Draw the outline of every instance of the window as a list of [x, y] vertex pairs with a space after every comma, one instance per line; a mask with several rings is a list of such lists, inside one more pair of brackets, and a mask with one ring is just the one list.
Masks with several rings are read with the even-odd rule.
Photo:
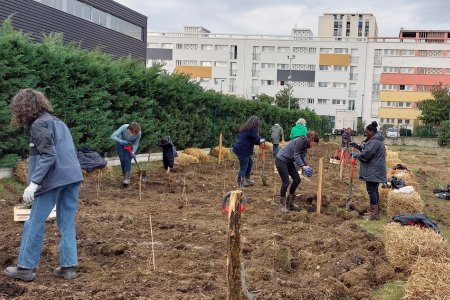
[[381, 123], [386, 124], [394, 124], [394, 119], [392, 118], [382, 118], [380, 119]]
[[392, 67], [386, 66], [384, 67], [383, 68], [383, 72], [386, 73], [397, 73], [399, 72], [399, 68], [397, 67]]
[[324, 71], [329, 71], [331, 70], [331, 66], [329, 65], [320, 65], [319, 68], [319, 70]]
[[414, 69], [410, 67], [404, 67], [400, 68], [400, 73], [406, 74], [410, 74], [414, 72]]
[[333, 84], [333, 88], [346, 88], [347, 86], [347, 84], [346, 83], [338, 82], [334, 82]]
[[222, 86], [224, 81], [225, 83], [226, 79], [224, 78], [215, 78], [214, 80], [214, 84], [217, 85], [218, 85], [222, 84]]
[[318, 87], [321, 88], [327, 88], [331, 87], [331, 83], [329, 82], [318, 82]]
[[197, 61], [195, 60], [183, 60], [183, 63], [181, 63], [185, 66], [197, 66]]
[[308, 48], [309, 54], [315, 54], [316, 52], [316, 48]]
[[213, 45], [209, 44], [202, 44], [201, 46], [201, 50], [208, 51], [212, 51], [214, 49]]
[[184, 50], [197, 50], [197, 46], [199, 45], [195, 44], [184, 44]]
[[415, 50], [401, 50], [401, 56], [415, 56]]
[[315, 86], [315, 82], [314, 81], [310, 81], [308, 82], [307, 83], [307, 87], [314, 87]]
[[214, 67], [222, 68], [226, 68], [228, 66], [227, 62], [221, 61], [216, 61], [214, 65], [216, 66]]
[[398, 124], [402, 124], [406, 125], [410, 124], [410, 120], [408, 119], [399, 119], [397, 120]]
[[348, 48], [335, 48], [334, 51], [334, 53], [339, 54], [348, 54]]
[[228, 51], [228, 46], [226, 45], [216, 45], [215, 48], [216, 51]]
[[161, 48], [166, 49], [173, 49], [173, 44], [171, 43], [161, 43]]
[[426, 68], [421, 67], [417, 68], [417, 73], [420, 74], [427, 74], [438, 75], [442, 73], [441, 69], [439, 68]]
[[318, 99], [318, 104], [328, 104], [329, 99]]
[[290, 47], [278, 47], [278, 52], [282, 53], [286, 53], [290, 52]]
[[340, 99], [332, 99], [332, 104], [335, 105], [344, 105], [346, 104], [346, 100]]
[[448, 75], [450, 75], [450, 68], [446, 68], [445, 70], [445, 74]]
[[275, 63], [261, 63], [261, 69], [275, 69]]
[[278, 64], [277, 67], [278, 70], [288, 70], [289, 68], [289, 64]]
[[176, 66], [182, 65], [182, 61], [180, 60], [176, 60]]
[[385, 49], [384, 51], [384, 55], [387, 56], [400, 56], [400, 50], [398, 49]]
[[419, 56], [434, 57], [438, 57], [443, 56], [443, 51], [439, 50], [419, 50]]
[[212, 66], [212, 62], [210, 61], [201, 61], [201, 66], [205, 66], [210, 67]]
[[266, 86], [270, 85], [274, 85], [274, 80], [261, 80], [261, 85], [268, 85]]
[[348, 110], [355, 110], [355, 100], [348, 100]]
[[410, 91], [412, 91], [413, 87], [412, 85], [399, 85], [399, 90]]
[[176, 45], [176, 49], [183, 49], [183, 44], [177, 43]]
[[320, 53], [324, 54], [328, 54], [333, 52], [332, 49], [333, 48], [320, 48]]
[[308, 104], [314, 104], [315, 103], [314, 98], [307, 98]]
[[335, 65], [334, 67], [334, 71], [347, 71], [347, 66], [343, 66]]
[[270, 52], [275, 52], [275, 46], [262, 46], [262, 52], [267, 52], [265, 53]]

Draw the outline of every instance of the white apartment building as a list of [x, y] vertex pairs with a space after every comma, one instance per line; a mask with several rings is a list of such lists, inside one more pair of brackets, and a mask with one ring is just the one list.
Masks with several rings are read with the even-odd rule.
[[315, 37], [306, 29], [294, 29], [289, 36], [222, 34], [211, 33], [202, 27], [195, 29], [189, 26], [189, 33], [148, 33], [147, 63], [162, 62], [166, 71], [186, 73], [197, 79], [204, 88], [252, 99], [262, 93], [273, 96], [288, 85], [292, 84], [294, 98], [300, 98], [300, 107], [313, 109], [316, 113], [334, 118], [337, 110], [355, 111], [354, 115], [367, 123], [375, 118], [382, 124], [409, 126], [412, 130], [412, 125], [419, 115], [416, 103], [421, 100], [431, 98], [430, 90], [431, 86], [440, 82], [450, 86], [450, 45], [448, 36], [440, 38], [424, 38], [422, 33], [402, 35], [398, 37], [388, 38], [348, 37], [339, 40], [334, 37]]
[[375, 17], [371, 14], [366, 13], [362, 14], [354, 13], [325, 13], [324, 15], [319, 17], [318, 35], [321, 37], [333, 37], [337, 40], [348, 38], [369, 37], [376, 37], [378, 34], [378, 29]]

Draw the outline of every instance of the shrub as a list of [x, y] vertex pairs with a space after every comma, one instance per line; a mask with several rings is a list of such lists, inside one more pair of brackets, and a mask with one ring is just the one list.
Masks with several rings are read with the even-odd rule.
[[15, 167], [16, 164], [19, 159], [20, 161], [20, 157], [18, 155], [14, 154], [8, 154], [0, 158], [0, 168], [11, 168]]
[[444, 121], [441, 123], [441, 127], [438, 133], [438, 144], [443, 147], [450, 147], [450, 120], [446, 121]]

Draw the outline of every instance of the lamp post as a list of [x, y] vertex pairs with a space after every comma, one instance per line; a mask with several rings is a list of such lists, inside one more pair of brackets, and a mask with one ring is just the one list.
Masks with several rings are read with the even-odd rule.
[[288, 99], [288, 110], [290, 110], [291, 97], [292, 81], [292, 73], [291, 75], [292, 67], [292, 60], [295, 59], [295, 55], [287, 55], [287, 57], [289, 60], [289, 69], [288, 84], [289, 88]]
[[226, 80], [222, 79], [220, 81], [220, 90], [222, 94], [223, 92], [223, 82]]

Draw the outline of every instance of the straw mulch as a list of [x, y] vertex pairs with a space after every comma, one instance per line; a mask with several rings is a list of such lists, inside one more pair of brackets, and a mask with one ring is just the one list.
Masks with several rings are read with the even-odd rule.
[[414, 266], [411, 274], [405, 286], [405, 295], [403, 299], [411, 300], [422, 299], [432, 300], [445, 299], [450, 299], [450, 263], [448, 262], [444, 263], [436, 262], [431, 259], [425, 258], [420, 258]]
[[385, 211], [387, 207], [387, 202], [388, 194], [393, 191], [391, 188], [381, 188], [380, 186], [379, 191], [379, 207], [381, 211]]
[[100, 174], [101, 172], [101, 176], [106, 176], [113, 175], [113, 170], [111, 166], [107, 165], [104, 168], [100, 169], [96, 169], [91, 172], [88, 172], [84, 170], [82, 170], [83, 176], [86, 180], [86, 178], [94, 177], [98, 177]]
[[[224, 159], [228, 159], [231, 158], [231, 152], [228, 148], [224, 147], [222, 147], [221, 153], [222, 151], [222, 156]], [[211, 149], [210, 154], [211, 156], [216, 157], [217, 157], [218, 159], [220, 150], [219, 146], [218, 146]]]
[[184, 153], [194, 157], [198, 159], [201, 162], [207, 162], [208, 160], [208, 156], [202, 149], [196, 148], [188, 148], [184, 150]]
[[[390, 159], [386, 159], [386, 165], [388, 169], [390, 169], [396, 165], [399, 164], [403, 163], [402, 162], [400, 159], [396, 158], [392, 158]], [[388, 172], [389, 174], [389, 171]]]
[[422, 201], [420, 196], [417, 192], [407, 193], [398, 193], [394, 190], [388, 194], [387, 199], [387, 215], [390, 217], [400, 214], [409, 214], [420, 213], [423, 211], [424, 205], [423, 201]]
[[418, 258], [425, 257], [437, 262], [446, 262], [449, 248], [445, 240], [438, 234], [432, 230], [427, 228], [423, 228], [416, 226], [403, 226], [398, 223], [390, 223], [384, 226], [385, 232], [385, 245], [386, 255], [390, 263], [396, 268], [409, 272], [416, 262]]
[[28, 168], [28, 164], [27, 160], [21, 160], [17, 161], [14, 171], [14, 176], [19, 182], [23, 183], [27, 183]]
[[196, 158], [196, 157], [189, 155], [185, 153], [180, 153], [175, 159], [175, 164], [180, 165], [188, 165], [194, 163], [199, 163], [199, 159]]
[[399, 159], [399, 155], [398, 152], [396, 152], [388, 150], [387, 152], [386, 150], [386, 159], [389, 160], [395, 159]]

